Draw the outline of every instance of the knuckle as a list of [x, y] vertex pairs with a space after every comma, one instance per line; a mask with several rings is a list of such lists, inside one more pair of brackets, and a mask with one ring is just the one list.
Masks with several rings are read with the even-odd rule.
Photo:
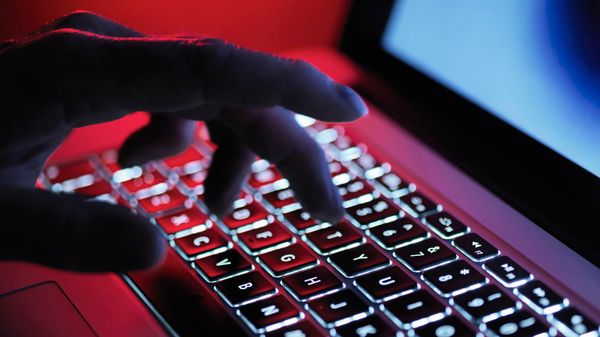
[[82, 10], [77, 10], [66, 15], [59, 19], [55, 23], [55, 29], [66, 28], [83, 28], [88, 26], [93, 25], [102, 20], [101, 16], [97, 14], [90, 11]]

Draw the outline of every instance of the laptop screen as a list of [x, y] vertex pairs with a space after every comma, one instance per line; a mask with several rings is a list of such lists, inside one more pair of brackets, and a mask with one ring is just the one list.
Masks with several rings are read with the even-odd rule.
[[585, 55], [581, 56], [581, 50], [568, 50], [571, 43], [578, 38], [576, 28], [572, 26], [577, 20], [569, 21], [564, 5], [552, 5], [542, 0], [528, 1], [514, 0], [492, 1], [467, 0], [457, 4], [442, 0], [434, 1], [404, 0], [396, 1], [382, 39], [382, 44], [385, 50], [459, 93], [600, 178], [600, 153], [597, 148], [600, 143], [600, 84], [594, 81], [600, 77], [600, 66], [596, 73], [585, 67]]

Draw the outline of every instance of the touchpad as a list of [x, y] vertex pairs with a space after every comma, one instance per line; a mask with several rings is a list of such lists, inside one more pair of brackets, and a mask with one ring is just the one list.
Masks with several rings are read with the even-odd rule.
[[54, 282], [46, 282], [0, 295], [0, 336], [30, 337], [28, 336], [63, 337], [68, 336], [97, 337], [97, 335], [91, 328], [59, 286]]

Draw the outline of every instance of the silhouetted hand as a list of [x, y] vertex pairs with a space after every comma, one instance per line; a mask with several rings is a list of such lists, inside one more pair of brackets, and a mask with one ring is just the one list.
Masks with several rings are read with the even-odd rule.
[[229, 211], [256, 154], [276, 164], [282, 173], [290, 182], [304, 208], [316, 217], [335, 222], [343, 213], [340, 197], [331, 182], [324, 156], [320, 148], [296, 123], [290, 110], [326, 121], [352, 121], [366, 114], [366, 107], [357, 94], [347, 87], [336, 83], [305, 62], [281, 58], [240, 48], [216, 39], [149, 37], [90, 12], [77, 12], [54, 21], [24, 38], [0, 43], [0, 80], [2, 84], [0, 126], [0, 208], [4, 217], [0, 230], [0, 259], [17, 259], [80, 271], [118, 271], [145, 268], [157, 263], [164, 254], [165, 242], [145, 219], [133, 214], [124, 207], [85, 201], [76, 195], [58, 195], [34, 188], [34, 183], [47, 158], [75, 127], [115, 120], [135, 111], [151, 111], [152, 115], [150, 123], [130, 136], [121, 149], [118, 158], [124, 167], [181, 152], [192, 142], [195, 120], [207, 121], [212, 140], [218, 144], [206, 182], [206, 203], [213, 212], [221, 215]]

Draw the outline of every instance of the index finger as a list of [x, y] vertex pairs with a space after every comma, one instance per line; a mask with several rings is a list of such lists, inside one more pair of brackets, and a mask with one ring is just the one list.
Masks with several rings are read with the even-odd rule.
[[[64, 53], [65, 70], [73, 87], [63, 89], [75, 107], [88, 106], [96, 110], [91, 117], [89, 111], [69, 111], [66, 115], [72, 118], [72, 124], [79, 125], [115, 119], [129, 112], [141, 110], [154, 111], [176, 111], [198, 107], [208, 102], [251, 107], [263, 107], [282, 106], [296, 112], [326, 121], [352, 121], [362, 116], [368, 112], [363, 101], [352, 89], [336, 82], [306, 62], [278, 57], [266, 53], [256, 52], [214, 39], [136, 37], [132, 38], [110, 37], [73, 30], [59, 30], [49, 33], [57, 37], [48, 43], [49, 52]], [[197, 116], [197, 119], [204, 119], [211, 116]], [[77, 100], [89, 100], [84, 103]]]

